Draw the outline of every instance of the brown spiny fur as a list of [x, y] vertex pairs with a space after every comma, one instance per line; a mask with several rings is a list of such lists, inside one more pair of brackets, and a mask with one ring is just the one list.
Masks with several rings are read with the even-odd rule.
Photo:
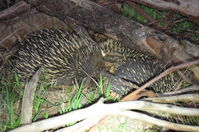
[[57, 29], [44, 29], [31, 34], [27, 38], [27, 39], [20, 43], [20, 48], [16, 56], [15, 65], [15, 69], [22, 79], [22, 80], [27, 79], [28, 75], [32, 75], [38, 68], [42, 68], [53, 78], [59, 78], [58, 81], [61, 84], [71, 84], [74, 79], [82, 80], [86, 75], [83, 70], [92, 76], [94, 74], [100, 69], [100, 64], [102, 61], [101, 51], [100, 53], [99, 47], [87, 40], [80, 37], [74, 33], [61, 30]]

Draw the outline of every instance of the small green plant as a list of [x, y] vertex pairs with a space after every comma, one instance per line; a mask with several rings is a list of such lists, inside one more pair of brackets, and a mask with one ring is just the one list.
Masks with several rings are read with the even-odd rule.
[[[47, 89], [49, 89], [53, 87], [53, 83], [51, 82], [50, 82], [49, 78], [45, 72], [44, 71], [41, 75], [40, 80], [37, 87], [36, 93], [37, 93], [34, 97], [34, 103], [33, 105], [34, 115], [32, 120], [35, 121], [36, 121], [41, 114], [42, 112], [42, 108], [44, 108], [47, 104], [54, 105], [46, 100], [47, 94]], [[45, 113], [44, 117], [46, 118], [48, 116], [48, 112], [46, 113]]]
[[109, 97], [110, 95], [111, 85], [110, 84], [110, 80], [108, 80], [108, 84], [107, 89], [105, 95], [105, 97]]
[[101, 73], [100, 76], [99, 85], [100, 83], [99, 87], [100, 86], [99, 90], [100, 88], [100, 95], [104, 95], [105, 98], [108, 98], [110, 95], [110, 91], [111, 87], [110, 84], [110, 80], [108, 80], [108, 84], [106, 90], [104, 87], [104, 80], [105, 80], [107, 79], [103, 77]]
[[81, 100], [83, 96], [82, 92], [84, 84], [83, 86], [83, 82], [79, 85], [81, 86], [78, 86], [74, 85], [74, 88], [77, 89], [77, 93], [73, 96], [75, 97], [70, 98], [72, 97], [69, 98], [68, 103], [66, 110], [66, 112], [68, 112], [74, 110], [75, 110], [82, 107], [83, 105], [81, 102]]
[[[68, 100], [67, 104], [66, 106], [66, 102], [58, 102], [58, 105], [57, 104], [53, 104], [47, 101], [46, 99], [47, 93], [47, 89], [54, 87], [53, 83], [49, 83], [49, 78], [43, 72], [40, 78], [34, 98], [33, 109], [33, 119], [31, 120], [35, 121], [42, 117], [44, 118], [48, 118], [49, 116], [49, 112], [47, 109], [43, 115], [43, 109], [48, 103], [48, 106], [56, 106], [60, 105], [61, 109], [60, 112], [61, 114], [74, 110], [84, 107], [85, 102], [84, 105], [82, 101], [83, 97], [88, 99], [86, 104], [91, 104], [95, 102], [101, 96], [102, 96], [107, 100], [113, 100], [113, 99], [110, 95], [110, 81], [109, 81], [106, 89], [104, 89], [104, 82], [105, 78], [101, 75], [98, 83], [98, 85], [90, 92], [83, 93], [84, 88], [84, 84], [82, 81], [79, 86], [74, 84], [73, 88], [69, 89]], [[0, 131], [4, 131], [18, 127], [20, 124], [20, 112], [21, 108], [20, 107], [16, 108], [14, 107], [17, 101], [20, 105], [21, 100], [22, 101], [24, 86], [17, 74], [14, 71], [12, 74], [12, 78], [10, 78], [6, 76], [1, 75], [0, 78], [0, 88], [2, 95], [2, 99], [0, 103], [1, 110], [6, 108], [6, 110], [4, 111], [0, 111], [0, 114], [5, 114], [6, 112], [6, 119], [4, 120], [0, 120]], [[76, 89], [75, 95], [71, 93], [71, 89]], [[71, 123], [70, 125], [74, 124], [75, 123]], [[18, 111], [17, 113], [15, 112]]]
[[103, 78], [101, 73], [100, 76], [99, 85], [100, 83], [99, 87], [100, 85], [100, 93], [103, 94], [104, 93], [103, 84]]
[[[9, 77], [4, 74], [3, 73], [0, 77], [0, 86], [1, 94], [2, 98], [0, 102], [1, 110], [0, 114], [5, 116], [5, 119], [1, 119], [0, 122], [0, 131], [5, 131], [5, 130], [14, 128], [20, 125], [20, 118], [19, 113], [16, 112], [16, 107], [15, 109], [17, 102], [19, 102], [21, 99], [21, 97], [16, 90], [17, 89], [21, 89], [22, 86], [18, 76], [17, 74], [13, 72], [11, 76], [10, 74], [11, 77]], [[20, 91], [22, 90], [18, 90]]]
[[162, 127], [155, 125], [153, 126], [152, 127], [147, 129], [148, 130], [144, 130], [141, 132], [160, 132], [162, 129]]
[[[1, 98], [0, 105], [1, 109], [0, 114], [5, 116], [5, 119], [0, 119], [0, 131], [4, 131], [18, 127], [20, 124], [20, 112], [21, 108], [19, 107], [22, 100], [23, 95], [24, 85], [21, 81], [17, 73], [15, 72], [8, 72], [10, 73], [0, 75], [0, 82]], [[45, 98], [42, 98], [43, 94], [46, 93], [45, 91], [47, 87], [51, 87], [51, 85], [50, 85], [45, 82], [46, 80], [40, 82], [37, 89], [38, 89], [38, 96], [35, 96], [33, 108], [34, 108], [34, 112], [33, 121], [34, 121], [37, 119], [41, 112], [42, 107], [46, 104]], [[46, 118], [47, 116], [47, 112], [45, 116]]]

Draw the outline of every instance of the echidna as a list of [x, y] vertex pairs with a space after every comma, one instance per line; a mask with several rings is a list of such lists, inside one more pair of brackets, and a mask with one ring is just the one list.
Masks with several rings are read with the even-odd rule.
[[58, 29], [44, 29], [31, 34], [24, 41], [20, 43], [20, 47], [16, 56], [15, 65], [15, 69], [19, 75], [23, 79], [21, 80], [27, 79], [28, 75], [32, 75], [38, 68], [43, 68], [49, 76], [57, 79], [59, 84], [72, 84], [75, 78], [78, 81], [82, 80], [86, 76], [85, 72], [90, 75], [94, 77], [97, 73], [96, 72], [100, 71], [100, 67], [102, 62], [102, 57], [100, 49], [97, 45], [88, 40], [82, 38], [72, 32], [65, 31]]
[[[157, 63], [153, 58], [135, 50], [129, 48], [123, 45], [119, 41], [109, 40], [98, 45], [94, 43], [88, 39], [80, 37], [74, 33], [57, 29], [44, 29], [31, 34], [24, 41], [20, 43], [20, 48], [16, 56], [15, 65], [15, 69], [22, 79], [23, 80], [29, 77], [27, 76], [32, 74], [39, 68], [43, 68], [49, 76], [58, 80], [58, 84], [72, 84], [73, 80], [81, 81], [85, 77], [87, 77], [86, 73], [93, 77], [97, 77], [99, 72], [104, 68], [104, 61], [113, 62], [116, 68], [115, 75], [119, 78], [134, 82], [140, 85], [147, 81], [152, 77], [160, 73], [163, 69], [163, 65], [159, 62]], [[159, 91], [159, 89], [164, 89], [164, 91], [173, 84], [171, 76], [167, 76], [160, 82], [153, 85], [153, 89]], [[121, 95], [126, 94], [129, 90], [117, 85], [116, 86], [117, 82], [112, 81], [111, 91], [115, 91]], [[106, 55], [102, 56], [102, 51]]]
[[140, 58], [144, 60], [149, 60], [153, 59], [152, 57], [145, 54], [134, 49], [132, 49], [126, 46], [119, 41], [113, 40], [114, 39], [109, 39], [105, 41], [104, 41], [99, 44], [103, 52], [104, 60], [105, 61], [112, 63], [113, 63], [116, 69], [121, 65], [126, 62], [126, 60], [130, 59], [131, 58]]
[[[114, 73], [115, 76], [110, 76], [111, 80], [110, 82], [112, 91], [119, 94], [120, 95], [124, 95], [128, 93], [132, 88], [122, 84], [121, 81], [123, 80], [127, 82], [130, 82], [139, 86], [143, 85], [145, 83], [162, 72], [167, 66], [165, 65], [159, 60], [151, 56], [145, 54], [136, 50], [130, 48], [122, 44], [121, 42], [113, 40], [108, 40], [106, 41], [101, 43], [101, 46], [103, 51], [105, 55], [104, 54], [105, 61], [111, 61], [116, 67], [116, 69]], [[150, 86], [150, 88], [156, 92], [160, 92], [161, 93], [171, 91], [175, 88], [177, 83], [176, 82], [180, 79], [179, 78], [176, 74], [172, 73], [171, 73]]]

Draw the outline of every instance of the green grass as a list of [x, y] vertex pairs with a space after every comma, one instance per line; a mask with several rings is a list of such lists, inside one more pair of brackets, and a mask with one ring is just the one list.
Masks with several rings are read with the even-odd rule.
[[142, 16], [133, 8], [126, 3], [124, 3], [122, 9], [122, 14], [127, 17], [130, 18], [136, 19], [137, 21], [143, 23], [147, 23], [147, 20]]
[[[0, 118], [0, 131], [4, 131], [18, 127], [20, 124], [20, 115], [21, 105], [23, 94], [24, 87], [18, 76], [15, 72], [14, 72], [7, 74], [1, 74], [0, 77], [0, 86], [1, 94], [2, 98], [0, 102], [0, 114], [5, 118]], [[42, 79], [39, 84], [37, 89], [39, 95], [34, 97], [34, 102], [33, 109], [34, 113], [33, 117], [33, 121], [37, 120], [39, 115], [41, 114], [41, 110], [42, 108], [46, 103], [45, 98], [39, 96], [43, 96], [42, 94], [46, 93], [46, 88], [51, 86], [49, 85], [46, 87], [46, 81], [45, 83]], [[48, 117], [48, 113], [46, 111], [46, 113], [44, 116], [45, 118]]]
[[[83, 90], [84, 86], [83, 81], [80, 85], [79, 88], [75, 88], [75, 87], [73, 88], [77, 89], [77, 90], [76, 94], [72, 97], [70, 95], [68, 102], [68, 104], [66, 108], [66, 112], [67, 112], [81, 108], [85, 105], [83, 104], [82, 103], [82, 99], [84, 96], [87, 100], [88, 104], [92, 104], [93, 103], [98, 99], [99, 99], [100, 96], [102, 96], [106, 99], [104, 100], [112, 100], [116, 101], [110, 96], [110, 83], [108, 83], [107, 89], [104, 89], [104, 82], [105, 78], [100, 73], [100, 78], [98, 83], [100, 87], [99, 89], [96, 85], [95, 88], [93, 88], [92, 92], [88, 92], [87, 94], [84, 94]], [[62, 112], [64, 112], [63, 110]]]
[[[146, 24], [148, 22], [147, 19], [146, 19], [133, 8], [126, 3], [124, 3], [122, 9], [122, 14], [127, 17], [130, 18], [132, 18], [136, 20], [141, 23]], [[160, 11], [156, 9], [151, 8], [143, 5], [137, 4], [137, 6], [144, 10], [148, 15], [157, 20], [158, 19], [160, 19], [166, 17], [167, 13], [166, 11]]]
[[77, 93], [73, 96], [75, 97], [70, 96], [68, 102], [67, 107], [65, 108], [62, 109], [66, 109], [66, 111], [64, 111], [64, 113], [67, 112], [78, 109], [82, 107], [83, 107], [83, 105], [81, 101], [83, 96], [82, 92], [83, 90], [83, 82], [79, 85], [81, 86], [77, 86], [75, 87], [74, 85], [74, 87], [77, 91]]
[[[0, 131], [5, 131], [5, 130], [14, 128], [20, 125], [20, 119], [19, 112], [18, 114], [14, 108], [15, 105], [16, 107], [16, 103], [20, 103], [18, 102], [22, 99], [21, 98], [20, 94], [22, 93], [21, 91], [22, 85], [20, 82], [18, 77], [16, 73], [13, 73], [13, 74], [12, 78], [7, 77], [9, 76], [4, 76], [4, 74], [1, 74], [0, 79], [0, 86], [1, 94], [2, 98], [0, 102], [1, 110], [0, 114], [6, 119], [2, 119], [1, 117], [0, 124]], [[18, 90], [15, 89], [18, 88]]]
[[[98, 100], [100, 96], [104, 96], [106, 101], [107, 100], [113, 100], [113, 99], [110, 95], [110, 82], [108, 85], [106, 90], [104, 90], [103, 85], [105, 78], [101, 75], [98, 83], [100, 86], [100, 88], [96, 86], [96, 87], [92, 88], [91, 92], [83, 92], [84, 88], [84, 84], [83, 82], [78, 85], [80, 86], [73, 86], [73, 89], [76, 89], [72, 91], [76, 94], [71, 94], [72, 90], [70, 89], [67, 90], [68, 94], [68, 99], [67, 103], [61, 100], [55, 104], [52, 103], [47, 101], [46, 98], [47, 94], [47, 90], [53, 87], [53, 83], [50, 82], [48, 77], [43, 73], [40, 78], [34, 98], [33, 107], [33, 121], [36, 121], [42, 117], [44, 118], [48, 118], [50, 117], [48, 109], [44, 111], [42, 110], [46, 106], [57, 107], [61, 108], [56, 111], [61, 114], [74, 110], [81, 108], [86, 104], [82, 102], [83, 97], [87, 99], [87, 104], [92, 104]], [[2, 115], [6, 114], [6, 119], [1, 119], [0, 122], [0, 131], [4, 131], [18, 127], [20, 124], [20, 115], [21, 105], [23, 94], [23, 84], [20, 80], [17, 74], [13, 72], [10, 78], [8, 75], [2, 74], [0, 77], [0, 85], [1, 95], [3, 100], [0, 101], [0, 114]], [[19, 107], [15, 107], [16, 105], [18, 103]]]
[[[51, 103], [46, 100], [47, 94], [47, 89], [53, 88], [53, 83], [50, 82], [48, 76], [46, 76], [46, 73], [43, 73], [40, 78], [40, 80], [37, 87], [37, 93], [34, 97], [33, 107], [34, 113], [33, 119], [31, 120], [36, 121], [42, 113], [42, 109], [45, 105], [49, 104], [48, 105], [50, 104], [51, 106], [55, 105]], [[44, 117], [45, 118], [49, 117], [48, 116], [48, 111], [46, 111]]]

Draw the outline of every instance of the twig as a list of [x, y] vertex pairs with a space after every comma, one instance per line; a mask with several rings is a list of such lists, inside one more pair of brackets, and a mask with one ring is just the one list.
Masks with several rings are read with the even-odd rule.
[[195, 102], [199, 102], [199, 94], [185, 94], [183, 95], [174, 96], [164, 97], [149, 98], [147, 98], [143, 100], [149, 101], [163, 103], [174, 103], [178, 101], [184, 101], [182, 102], [190, 101], [194, 103]]
[[15, 4], [9, 8], [6, 9], [0, 12], [0, 20], [4, 20], [9, 18], [9, 19], [21, 14], [29, 10], [30, 6], [30, 5], [23, 1], [19, 1], [19, 2]]
[[131, 97], [136, 95], [147, 87], [149, 86], [163, 77], [171, 73], [172, 72], [173, 72], [180, 69], [186, 68], [186, 67], [194, 65], [199, 63], [199, 60], [194, 60], [196, 61], [192, 61], [187, 63], [180, 64], [176, 66], [173, 66], [167, 69], [159, 75], [154, 78], [143, 85], [138, 89], [126, 96], [121, 100], [124, 101], [128, 101]]
[[135, 4], [135, 3], [128, 0], [126, 2], [133, 8], [143, 16], [144, 16], [145, 20], [146, 19], [151, 23], [155, 21], [155, 20], [144, 11]]
[[[179, 71], [177, 72], [180, 77], [184, 80], [191, 84], [195, 83], [192, 81], [194, 80], [192, 80], [186, 76], [190, 75], [191, 72], [190, 71], [185, 75], [186, 74], [181, 71]], [[186, 71], [185, 70], [185, 72], [186, 72]]]
[[100, 86], [93, 77], [90, 76], [84, 69], [80, 68], [92, 81], [98, 86], [99, 89], [100, 87]]
[[19, 28], [14, 31], [10, 34], [4, 38], [0, 40], [0, 45], [2, 45], [4, 41], [15, 35], [15, 33], [16, 33], [22, 30], [24, 28], [22, 27], [20, 28]]
[[161, 96], [170, 96], [184, 93], [188, 92], [199, 91], [199, 85], [195, 85], [188, 87], [177, 91], [169, 92], [158, 94], [156, 95]]

